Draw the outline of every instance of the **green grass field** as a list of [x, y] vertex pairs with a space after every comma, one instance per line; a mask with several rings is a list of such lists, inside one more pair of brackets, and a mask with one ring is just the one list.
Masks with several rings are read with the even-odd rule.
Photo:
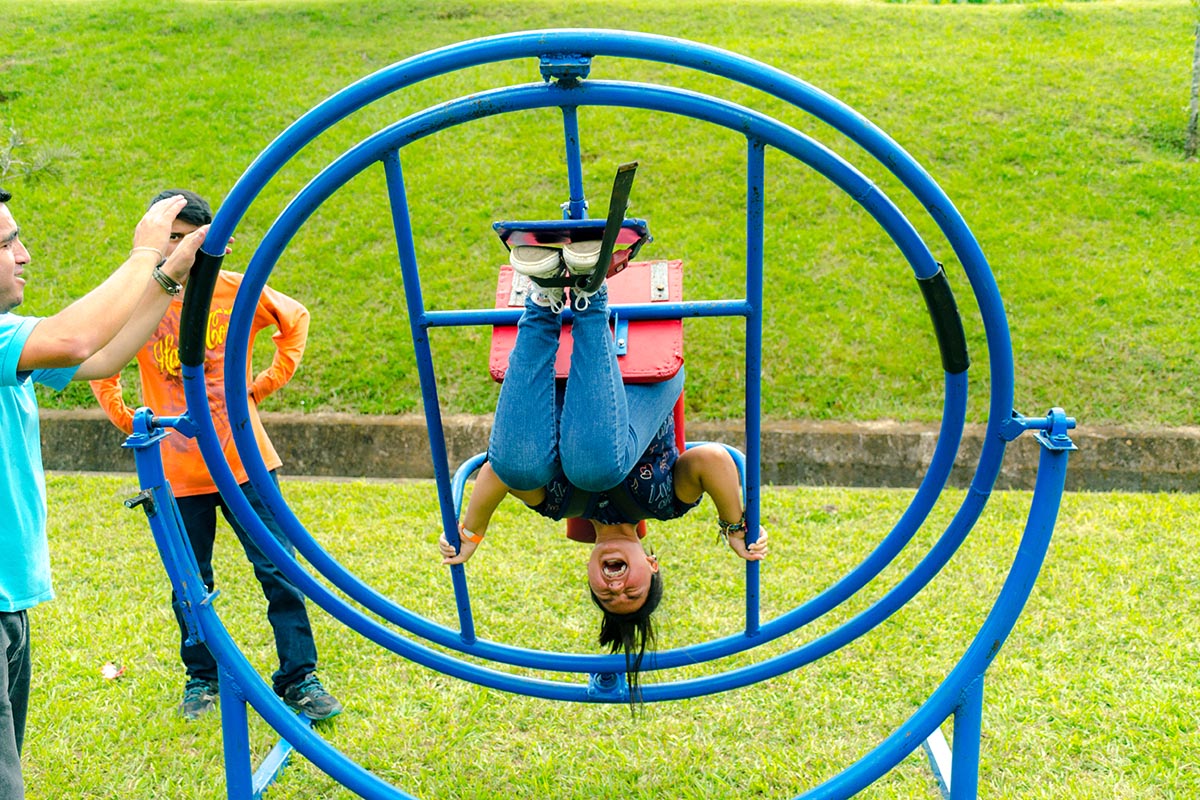
[[[495, 798], [791, 798], [855, 760], [907, 718], [945, 675], [986, 613], [1010, 562], [1028, 510], [1029, 493], [998, 493], [968, 542], [920, 598], [870, 635], [809, 668], [734, 693], [646, 707], [635, 722], [625, 707], [546, 703], [474, 687], [405, 662], [356, 636], [321, 612], [313, 613], [325, 682], [346, 702], [347, 712], [320, 730], [335, 746], [416, 797]], [[988, 673], [982, 751], [981, 798], [1189, 798], [1200, 793], [1196, 764], [1197, 646], [1187, 618], [1200, 600], [1200, 558], [1191, 543], [1198, 496], [1068, 494], [1043, 573], [1013, 634]], [[35, 702], [24, 755], [31, 798], [214, 798], [223, 796], [219, 719], [187, 723], [173, 714], [183, 688], [165, 577], [143, 516], [119, 503], [137, 491], [134, 479], [59, 475], [49, 482], [57, 600], [34, 611]], [[380, 592], [435, 620], [454, 625], [449, 578], [435, 556], [436, 503], [430, 483], [381, 484], [287, 481], [283, 491], [301, 519], [328, 550]], [[469, 569], [479, 635], [520, 645], [592, 653], [597, 620], [583, 594], [585, 549], [556, 535], [556, 526], [509, 502]], [[762, 501], [773, 550], [763, 570], [763, 619], [794, 607], [859, 560], [893, 522], [909, 497], [903, 490], [771, 489]], [[739, 562], [713, 541], [708, 505], [683, 520], [655, 527], [650, 537], [663, 562], [668, 585], [659, 615], [664, 648], [737, 631], [741, 618]], [[237, 641], [263, 676], [274, 670], [274, 651], [259, 592], [231, 533], [223, 529], [217, 547], [218, 608]], [[922, 555], [962, 498], [955, 492], [934, 508], [932, 527], [836, 619], [876, 598]], [[350, 797], [300, 757], [285, 773], [270, 798], [323, 799]], [[935, 798], [932, 780], [919, 752], [863, 797]], [[268, 728], [255, 720], [251, 738], [257, 759], [274, 743]], [[765, 652], [808, 640], [832, 623], [820, 621]], [[109, 659], [127, 667], [123, 678], [106, 682], [99, 671]]]
[[[674, 35], [734, 50], [792, 72], [843, 100], [887, 131], [922, 163], [956, 203], [989, 257], [1007, 305], [1016, 349], [1018, 409], [1033, 416], [1060, 404], [1086, 424], [1197, 424], [1196, 294], [1197, 164], [1182, 161], [1196, 12], [1188, 1], [937, 5], [866, 2], [481, 2], [100, 2], [73, 2], [2, 3], [11, 43], [0, 66], [0, 118], [38, 147], [71, 146], [80, 157], [61, 163], [62, 178], [15, 183], [15, 209], [35, 258], [25, 311], [47, 313], [86, 290], [118, 262], [146, 199], [165, 185], [189, 185], [219, 201], [266, 144], [319, 100], [381, 67], [436, 46], [518, 29], [610, 25]], [[899, 254], [861, 209], [802, 165], [771, 152], [768, 157], [766, 413], [769, 418], [932, 420], [940, 415], [941, 368], [919, 293]], [[396, 413], [417, 410], [420, 399], [380, 168], [355, 178], [318, 211], [287, 249], [270, 282], [305, 301], [313, 311], [312, 342], [298, 377], [267, 409]], [[403, 149], [426, 302], [434, 308], [491, 306], [497, 265], [506, 257], [489, 224], [500, 218], [554, 218], [566, 194], [559, 122], [546, 111], [476, 121]], [[656, 238], [645, 255], [686, 259], [689, 298], [736, 294], [741, 279], [744, 143], [739, 136], [683, 119], [584, 108], [581, 115], [585, 178], [593, 216], [602, 216], [615, 164], [635, 158], [642, 162], [630, 212], [648, 218]], [[229, 267], [241, 268], [275, 215], [320, 167], [371, 132], [411, 112], [472, 91], [539, 79], [534, 62], [497, 64], [430, 81], [358, 112], [305, 149], [275, 178], [241, 223]], [[769, 98], [670, 68], [598, 59], [592, 78], [672, 81], [774, 113], [842, 153], [900, 202], [947, 267], [966, 318], [977, 373], [971, 408], [973, 421], [986, 409], [985, 347], [966, 284], [947, 245], [885, 170], [837, 136]], [[733, 323], [688, 323], [689, 411], [694, 418], [739, 417], [741, 344]], [[486, 377], [487, 332], [469, 330], [432, 336], [446, 411], [487, 413], [496, 390]], [[92, 405], [85, 387], [47, 405]]]
[[[164, 186], [190, 186], [218, 201], [277, 133], [322, 99], [370, 72], [426, 49], [508, 30], [609, 25], [688, 38], [742, 53], [797, 74], [861, 111], [915, 156], [955, 201], [990, 259], [1008, 310], [1017, 360], [1017, 409], [1034, 417], [1059, 404], [1085, 425], [1197, 425], [1198, 165], [1181, 159], [1197, 10], [1189, 0], [958, 4], [861, 2], [495, 2], [212, 0], [161, 3], [0, 0], [9, 42], [0, 64], [0, 120], [30, 142], [18, 155], [69, 146], [76, 158], [55, 157], [58, 176], [4, 180], [34, 259], [23, 313], [50, 313], [85, 291], [120, 262], [147, 199]], [[809, 668], [736, 693], [646, 708], [635, 721], [624, 707], [555, 705], [476, 688], [401, 661], [315, 612], [323, 676], [348, 709], [321, 732], [343, 751], [411, 794], [429, 798], [789, 798], [840, 771], [899, 725], [944, 677], [987, 611], [1011, 561], [1030, 495], [1002, 491], [951, 566], [919, 599], [866, 638]], [[1022, 619], [987, 676], [981, 798], [1189, 798], [1199, 796], [1197, 646], [1189, 622], [1200, 599], [1200, 558], [1191, 542], [1200, 496], [1068, 495], [1045, 568]], [[35, 694], [24, 759], [30, 800], [223, 797], [219, 720], [187, 724], [173, 713], [183, 688], [166, 581], [143, 516], [119, 503], [137, 490], [132, 477], [50, 476], [51, 543], [58, 599], [33, 611]], [[798, 164], [768, 157], [768, 335], [763, 410], [771, 419], [932, 420], [940, 415], [941, 369], [919, 295], [900, 256], [860, 209]], [[314, 327], [304, 366], [266, 410], [405, 413], [421, 403], [379, 170], [357, 177], [319, 210], [291, 244], [270, 282], [310, 306]], [[439, 309], [489, 306], [503, 249], [489, 228], [496, 218], [555, 217], [565, 194], [559, 127], [552, 114], [533, 113], [479, 121], [415, 144], [403, 152], [427, 305]], [[641, 160], [631, 213], [648, 218], [656, 239], [645, 255], [686, 259], [688, 297], [726, 297], [740, 285], [743, 141], [687, 121], [583, 109], [584, 172], [596, 217], [617, 162]], [[450, 585], [435, 555], [437, 509], [431, 484], [286, 482], [285, 495], [315, 535], [362, 579], [431, 619], [452, 622]], [[583, 592], [583, 550], [516, 505], [506, 505], [470, 571], [481, 635], [514, 644], [591, 652], [597, 622]], [[907, 492], [770, 488], [762, 504], [774, 544], [763, 579], [765, 616], [789, 610], [859, 561], [905, 507]], [[240, 269], [281, 208], [329, 160], [382, 126], [449, 97], [538, 78], [535, 64], [513, 62], [439, 78], [355, 114], [302, 151], [272, 182], [242, 221], [228, 266]], [[713, 540], [709, 508], [652, 533], [670, 583], [660, 616], [664, 648], [736, 631], [740, 565]], [[730, 322], [688, 322], [689, 415], [695, 419], [741, 416], [741, 341]], [[893, 194], [896, 181], [831, 132], [765, 97], [671, 69], [609, 60], [594, 65], [593, 78], [672, 81], [769, 111], [826, 142]], [[264, 676], [275, 658], [258, 590], [230, 534], [223, 532], [217, 558], [221, 614]], [[488, 413], [497, 391], [486, 375], [487, 332], [433, 334], [444, 412]], [[963, 309], [975, 364], [970, 421], [982, 420], [988, 399], [983, 336], [953, 255], [907, 198], [896, 197], [946, 264]], [[863, 796], [874, 798], [935, 798], [934, 784], [919, 753]], [[300, 758], [269, 797], [313, 800], [348, 796]], [[941, 529], [934, 524], [844, 615], [860, 609], [904, 574]], [[45, 407], [92, 406], [86, 387], [74, 387]], [[767, 649], [769, 654], [825, 631], [840, 615]], [[250, 731], [256, 759], [274, 743], [258, 720]], [[949, 492], [932, 517], [944, 525], [962, 496]], [[117, 682], [100, 677], [107, 660], [126, 666]]]

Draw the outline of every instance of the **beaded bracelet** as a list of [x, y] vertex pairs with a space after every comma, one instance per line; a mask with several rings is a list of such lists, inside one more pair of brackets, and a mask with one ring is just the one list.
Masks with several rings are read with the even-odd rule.
[[747, 525], [745, 515], [745, 510], [738, 521], [732, 523], [718, 518], [719, 529], [719, 539], [727, 543], [729, 536], [740, 536], [744, 538], [747, 532]]
[[459, 526], [459, 535], [460, 539], [476, 544], [480, 543], [483, 538], [483, 534], [476, 534], [467, 529], [460, 521]]

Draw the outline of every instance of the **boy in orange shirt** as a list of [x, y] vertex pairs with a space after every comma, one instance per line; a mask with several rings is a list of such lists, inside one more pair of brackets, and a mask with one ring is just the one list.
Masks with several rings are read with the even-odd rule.
[[[212, 555], [216, 529], [216, 510], [220, 508], [242, 545], [268, 602], [267, 617], [274, 631], [279, 668], [273, 675], [274, 690], [289, 705], [317, 721], [340, 713], [342, 704], [324, 689], [316, 675], [317, 655], [303, 594], [261, 551], [225, 505], [204, 463], [196, 440], [173, 434], [161, 440], [163, 464], [204, 581], [210, 592], [214, 586]], [[299, 365], [307, 339], [309, 313], [301, 303], [266, 286], [259, 300], [250, 336], [250, 349], [259, 330], [274, 326], [275, 353], [270, 367], [254, 378], [249, 390], [251, 423], [265, 464], [274, 479], [281, 462], [260, 421], [256, 405], [288, 382]], [[292, 553], [292, 546], [249, 481], [233, 440], [224, 401], [224, 359], [228, 322], [242, 274], [221, 270], [214, 288], [210, 311], [206, 359], [206, 378], [213, 422], [228, 462], [246, 496], [277, 539]], [[178, 352], [182, 295], [176, 297], [153, 336], [137, 354], [143, 404], [162, 416], [181, 416], [187, 410]], [[171, 597], [181, 635], [180, 655], [188, 675], [180, 713], [192, 720], [214, 709], [218, 694], [218, 663], [203, 644], [189, 643], [176, 596]], [[103, 410], [118, 428], [131, 434], [134, 410], [125, 403], [119, 375], [90, 383]], [[183, 195], [188, 202], [174, 222], [167, 254], [190, 232], [212, 221], [212, 212], [206, 200], [190, 191], [172, 190], [158, 196]]]

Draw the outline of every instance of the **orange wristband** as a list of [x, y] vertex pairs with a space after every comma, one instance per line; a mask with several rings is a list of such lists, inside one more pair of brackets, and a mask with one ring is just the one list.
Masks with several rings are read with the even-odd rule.
[[481, 542], [483, 538], [482, 534], [476, 534], [465, 528], [465, 526], [460, 522], [458, 527], [460, 539], [468, 541], [474, 544], [477, 544]]

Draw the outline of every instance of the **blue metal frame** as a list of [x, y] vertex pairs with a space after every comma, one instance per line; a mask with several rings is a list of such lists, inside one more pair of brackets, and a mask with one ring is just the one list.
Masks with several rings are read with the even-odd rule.
[[[281, 213], [252, 257], [230, 321], [229, 341], [247, 342], [256, 299], [284, 248], [313, 211], [351, 178], [378, 163], [384, 170], [423, 397], [443, 528], [456, 541], [456, 516], [466, 478], [451, 478], [428, 337], [431, 328], [516, 323], [516, 310], [428, 311], [424, 306], [400, 154], [413, 141], [484, 116], [555, 106], [562, 110], [568, 194], [563, 217], [586, 219], [577, 108], [586, 105], [638, 108], [685, 116], [740, 132], [746, 137], [746, 294], [739, 300], [633, 305], [616, 308], [624, 320], [738, 315], [746, 320], [746, 457], [743, 466], [749, 531], [758, 532], [765, 166], [768, 146], [801, 161], [842, 189], [876, 219], [911, 266], [919, 282], [935, 277], [941, 268], [911, 223], [888, 197], [845, 159], [804, 134], [770, 117], [728, 101], [672, 87], [585, 79], [598, 55], [661, 62], [705, 72], [772, 94], [835, 128], [891, 171], [929, 214], [962, 265], [980, 310], [987, 340], [991, 395], [985, 441], [970, 488], [959, 510], [919, 564], [865, 610], [828, 632], [775, 657], [723, 673], [642, 687], [647, 703], [735, 689], [802, 667], [865, 634], [900, 609], [940, 571], [971, 530], [986, 504], [1008, 441], [1026, 430], [1036, 430], [1043, 449], [1029, 520], [1007, 579], [980, 631], [945, 680], [907, 722], [854, 765], [801, 797], [849, 797], [884, 774], [954, 716], [953, 770], [942, 772], [950, 798], [975, 797], [984, 673], [1016, 621], [1041, 567], [1062, 495], [1072, 421], [1056, 408], [1042, 421], [1013, 413], [1013, 365], [1007, 320], [991, 271], [966, 223], [933, 179], [895, 142], [849, 107], [799, 79], [748, 58], [691, 42], [625, 31], [562, 30], [504, 34], [445, 47], [396, 63], [336, 93], [292, 124], [251, 164], [216, 215], [203, 249], [217, 264], [240, 218], [276, 172], [317, 135], [369, 103], [436, 75], [502, 60], [537, 58], [545, 82], [484, 91], [424, 109], [362, 140], [319, 173]], [[254, 513], [225, 462], [207, 404], [203, 365], [182, 365], [189, 414], [174, 420], [155, 420], [144, 410], [129, 445], [136, 447], [144, 501], [167, 572], [184, 603], [188, 629], [215, 652], [235, 702], [223, 701], [230, 798], [256, 797], [245, 748], [245, 701], [323, 770], [363, 797], [410, 797], [345, 758], [290, 714], [237, 651], [206, 594], [176, 514], [157, 513], [175, 505], [162, 474], [156, 439], [167, 426], [195, 435], [223, 498], [259, 545], [314, 602], [365, 636], [406, 658], [476, 684], [548, 699], [582, 702], [622, 702], [621, 682], [604, 679], [624, 668], [622, 657], [529, 650], [479, 639], [474, 629], [464, 568], [451, 568], [461, 629], [454, 631], [413, 613], [358, 580], [314, 541], [271, 482], [250, 431], [245, 381], [246, 347], [227, 350], [226, 395], [235, 441], [251, 480], [299, 551], [319, 575], [366, 610], [360, 612], [288, 556]], [[836, 608], [873, 580], [909, 543], [938, 499], [956, 457], [966, 414], [967, 370], [946, 373], [943, 420], [931, 466], [901, 518], [862, 562], [799, 607], [764, 623], [758, 619], [759, 565], [747, 564], [745, 630], [740, 634], [654, 654], [645, 669], [660, 670], [721, 658], [791, 633]], [[483, 667], [401, 635], [372, 615], [436, 645], [498, 663], [591, 676], [586, 684], [529, 678]], [[208, 304], [212, 299], [189, 293], [188, 304]]]
[[[450, 502], [438, 398], [429, 355], [428, 328], [445, 326], [515, 324], [518, 310], [425, 311], [397, 146], [484, 115], [560, 102], [563, 90], [550, 85], [534, 84], [487, 92], [412, 115], [357, 144], [319, 173], [281, 213], [252, 257], [230, 320], [229, 337], [233, 342], [248, 337], [255, 298], [288, 241], [316, 208], [349, 179], [382, 160], [390, 191], [397, 244], [433, 451], [432, 455], [447, 537], [455, 542], [458, 531]], [[639, 319], [737, 315], [747, 319], [747, 373], [748, 520], [754, 533], [758, 528], [760, 366], [762, 275], [763, 143], [769, 143], [811, 165], [857, 199], [892, 236], [920, 279], [937, 273], [939, 266], [910, 223], [882, 192], [843, 159], [807, 137], [760, 114], [717, 99], [669, 88], [595, 81], [571, 90], [573, 100], [672, 110], [752, 134], [747, 211], [750, 239], [746, 300], [642, 304], [614, 308], [624, 319]], [[365, 586], [319, 546], [293, 514], [255, 454], [258, 446], [241, 429], [250, 412], [242, 393], [227, 380], [229, 414], [247, 472], [298, 551], [332, 583], [358, 603], [389, 622], [446, 647], [498, 661], [546, 670], [607, 672], [621, 669], [621, 656], [585, 656], [536, 652], [477, 640], [469, 616], [460, 613], [461, 631], [457, 633], [417, 616]], [[747, 630], [739, 637], [658, 653], [644, 667], [653, 670], [719, 658], [791, 632], [834, 607], [876, 575], [912, 537], [935, 502], [953, 464], [966, 411], [966, 374], [947, 375], [947, 405], [935, 460], [911, 506], [887, 541], [887, 549], [873, 553], [868, 566], [800, 612], [769, 626], [757, 622], [758, 564], [747, 562]], [[247, 367], [241, 350], [227, 353], [227, 375], [238, 375]], [[462, 567], [452, 568], [456, 596], [464, 597], [466, 588]], [[299, 565], [280, 565], [294, 581], [302, 582]], [[942, 562], [925, 574], [931, 579], [955, 550], [947, 547]], [[969, 527], [969, 523], [954, 535], [955, 548]], [[265, 531], [254, 519], [247, 529]], [[884, 618], [904, 604], [897, 601]], [[662, 689], [647, 690], [647, 699]], [[274, 546], [262, 542], [269, 555]]]

